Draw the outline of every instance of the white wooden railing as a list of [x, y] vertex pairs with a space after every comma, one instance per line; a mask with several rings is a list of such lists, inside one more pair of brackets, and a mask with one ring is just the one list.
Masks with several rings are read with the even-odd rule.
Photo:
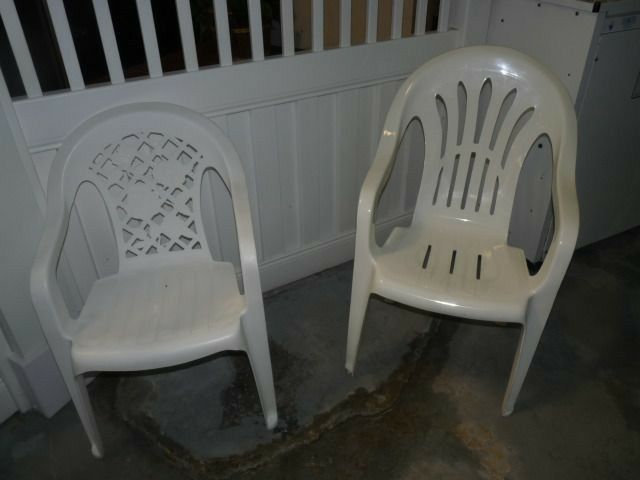
[[[0, 0], [0, 13], [27, 98], [42, 97], [43, 92], [29, 47], [29, 40], [26, 36], [13, 0]], [[63, 0], [45, 0], [71, 92], [86, 88]], [[92, 0], [98, 30], [111, 84], [116, 85], [126, 82], [108, 0]], [[153, 16], [151, 0], [135, 0], [149, 77], [156, 78], [164, 75]], [[174, 0], [186, 73], [201, 69], [198, 63], [191, 8], [189, 0]], [[425, 35], [429, 0], [414, 0], [415, 4], [401, 0], [390, 0], [392, 4], [391, 31], [390, 39], [401, 38], [404, 5], [415, 5], [413, 36]], [[227, 0], [211, 0], [214, 9], [219, 65], [223, 67], [233, 64], [228, 16], [217, 12], [227, 12]], [[265, 60], [260, 0], [246, 0], [248, 8], [252, 58], [253, 62]], [[294, 34], [294, 0], [280, 0], [282, 53], [285, 57], [295, 55]], [[324, 51], [324, 0], [310, 0], [311, 4], [311, 51], [316, 52]], [[351, 46], [352, 0], [339, 0], [339, 28], [339, 46], [345, 48]], [[366, 0], [366, 43], [377, 42], [378, 16], [378, 0]], [[437, 32], [448, 31], [450, 5], [448, 0], [439, 0], [437, 16], [438, 20]]]

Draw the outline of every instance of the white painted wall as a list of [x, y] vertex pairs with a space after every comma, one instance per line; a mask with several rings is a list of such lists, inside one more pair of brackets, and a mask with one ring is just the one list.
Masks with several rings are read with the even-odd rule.
[[[592, 3], [574, 0], [492, 0], [486, 40], [488, 44], [502, 45], [517, 49], [532, 56], [550, 68], [564, 84], [575, 102], [582, 79], [598, 13], [592, 13]], [[523, 248], [528, 259], [536, 262], [543, 258], [546, 238], [553, 219], [550, 213], [550, 157], [553, 146], [542, 140], [530, 153], [521, 172], [520, 180], [510, 227], [509, 243]]]
[[2, 312], [0, 309], [0, 423], [17, 411], [27, 411], [31, 406], [30, 401], [14, 369], [12, 360], [18, 356], [12, 349], [6, 336], [8, 329]]
[[45, 341], [31, 301], [29, 286], [30, 269], [37, 247], [43, 223], [43, 213], [37, 201], [38, 194], [43, 201], [42, 192], [34, 191], [33, 184], [35, 174], [5, 84], [4, 79], [0, 77], [0, 136], [2, 173], [0, 177], [0, 264], [1, 268], [0, 281], [0, 307], [4, 315], [0, 319], [6, 325], [0, 325], [5, 332], [9, 332], [11, 347], [20, 355], [25, 355], [43, 346]]
[[640, 0], [625, 0], [603, 4], [580, 97], [578, 124], [581, 137], [578, 148], [577, 185], [581, 217], [580, 233], [578, 239], [579, 246], [591, 243], [640, 225], [640, 163], [638, 159], [640, 148], [640, 15]]
[[40, 196], [40, 207], [33, 186], [35, 175], [4, 81], [0, 75], [0, 146], [2, 144], [0, 186], [0, 259], [0, 423], [18, 409], [25, 410], [30, 407], [30, 402], [13, 368], [13, 361], [45, 347], [45, 341], [31, 301], [29, 286], [29, 275], [43, 223], [42, 209], [44, 197]]
[[598, 13], [591, 12], [592, 6], [589, 2], [555, 0], [547, 1], [525, 0], [493, 0], [487, 38], [487, 43], [512, 47], [530, 55], [545, 64], [558, 75], [575, 101], [583, 74]]

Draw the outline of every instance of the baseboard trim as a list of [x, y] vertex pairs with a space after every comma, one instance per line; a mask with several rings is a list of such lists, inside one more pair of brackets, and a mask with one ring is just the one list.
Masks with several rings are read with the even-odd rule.
[[[355, 247], [355, 230], [306, 248], [263, 263], [259, 266], [263, 293], [353, 259]], [[411, 212], [380, 222], [376, 227], [377, 235], [385, 237], [390, 233], [393, 228], [410, 224], [413, 213]]]
[[48, 418], [52, 416], [66, 404], [70, 399], [68, 391], [48, 345], [44, 345], [24, 358], [15, 356], [9, 357], [15, 374], [33, 406]]

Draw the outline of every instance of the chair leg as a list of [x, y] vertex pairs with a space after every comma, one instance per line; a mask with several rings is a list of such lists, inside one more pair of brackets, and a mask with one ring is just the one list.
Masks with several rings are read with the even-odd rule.
[[247, 351], [256, 384], [264, 415], [267, 428], [271, 429], [275, 427], [278, 421], [277, 407], [275, 393], [266, 326], [263, 314], [261, 319], [252, 319], [244, 318], [243, 325], [247, 325], [243, 329], [247, 347]]
[[351, 299], [349, 320], [347, 341], [346, 360], [345, 368], [352, 374], [354, 371], [359, 346], [362, 329], [370, 295], [371, 280], [373, 272], [372, 267], [368, 260], [362, 259], [356, 257], [354, 268], [352, 284]]
[[507, 416], [511, 415], [520, 392], [524, 381], [538, 344], [546, 322], [529, 321], [523, 325], [520, 337], [519, 344], [511, 371], [510, 377], [502, 405], [502, 415]]
[[84, 375], [74, 375], [71, 371], [63, 372], [63, 377], [70, 394], [72, 400], [91, 444], [91, 451], [94, 457], [98, 458], [102, 458], [104, 451], [102, 440], [96, 424], [95, 418], [86, 387]]

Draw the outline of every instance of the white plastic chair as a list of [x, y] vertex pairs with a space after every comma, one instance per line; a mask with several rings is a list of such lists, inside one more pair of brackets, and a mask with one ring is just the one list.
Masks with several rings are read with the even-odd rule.
[[[247, 352], [254, 374], [267, 426], [273, 428], [278, 420], [263, 305], [246, 183], [240, 160], [231, 143], [215, 125], [199, 114], [178, 106], [158, 103], [120, 106], [95, 115], [67, 137], [54, 160], [48, 183], [46, 225], [32, 272], [31, 283], [32, 296], [45, 334], [91, 443], [92, 454], [102, 456], [103, 448], [85, 386], [84, 373], [99, 371], [127, 371], [153, 369], [185, 363], [225, 350], [243, 350]], [[77, 320], [71, 318], [56, 280], [56, 269], [69, 223], [69, 214], [79, 187], [84, 181], [93, 184], [99, 191], [108, 210], [119, 251], [119, 271], [96, 281]], [[233, 265], [211, 259], [204, 233], [200, 207], [200, 191], [203, 174], [210, 169], [216, 170], [231, 193], [238, 237], [244, 293], [240, 294]]]
[[[482, 321], [518, 323], [522, 325], [520, 341], [502, 407], [503, 416], [511, 413], [575, 246], [578, 229], [578, 207], [575, 189], [576, 121], [572, 103], [565, 89], [549, 70], [528, 56], [507, 48], [481, 46], [455, 50], [433, 59], [412, 74], [400, 89], [388, 113], [376, 156], [362, 187], [358, 208], [355, 259], [345, 368], [353, 372], [369, 296], [373, 293], [419, 309]], [[508, 231], [519, 173], [530, 147], [544, 133], [552, 144], [553, 169], [552, 196], [555, 218], [554, 236], [544, 263], [535, 275], [529, 275], [523, 250], [507, 245]], [[411, 227], [394, 229], [382, 248], [375, 243], [373, 216], [379, 197], [392, 169], [399, 143], [409, 123], [416, 118], [421, 122], [425, 135], [425, 157], [423, 175]]]

